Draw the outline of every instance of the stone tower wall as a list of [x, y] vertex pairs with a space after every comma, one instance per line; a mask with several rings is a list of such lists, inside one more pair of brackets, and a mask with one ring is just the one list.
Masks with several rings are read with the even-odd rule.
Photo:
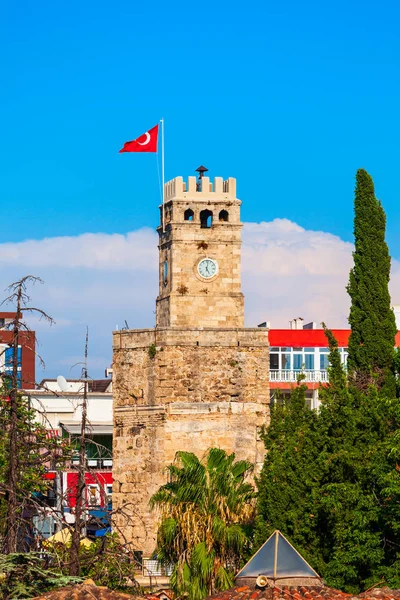
[[[159, 293], [156, 304], [156, 329], [113, 332], [113, 385], [114, 407], [113, 473], [114, 477], [113, 505], [120, 510], [119, 523], [126, 538], [148, 557], [155, 549], [157, 516], [149, 511], [149, 499], [166, 480], [165, 467], [172, 463], [178, 450], [190, 451], [201, 457], [213, 446], [235, 453], [238, 459], [249, 459], [260, 470], [265, 449], [260, 438], [260, 428], [269, 422], [269, 385], [268, 330], [259, 328], [244, 329], [244, 301], [241, 289], [241, 242], [240, 201], [236, 196], [236, 181], [231, 178], [225, 181], [217, 177], [213, 183], [205, 176], [198, 187], [195, 177], [189, 177], [187, 185], [180, 176], [165, 184], [165, 203], [161, 210], [159, 233]], [[198, 270], [199, 260], [209, 258], [218, 263], [219, 269], [212, 277], [201, 276]], [[204, 219], [205, 211], [212, 214], [212, 227]]]
[[235, 453], [238, 459], [244, 458], [254, 462], [259, 471], [264, 455], [264, 447], [259, 435], [261, 426], [268, 423], [269, 390], [268, 385], [268, 331], [260, 329], [166, 329], [158, 329], [115, 332], [113, 337], [114, 355], [113, 371], [114, 381], [114, 481], [113, 502], [117, 508], [126, 505], [125, 513], [133, 519], [120, 518], [120, 524], [127, 538], [135, 542], [137, 548], [149, 556], [155, 548], [157, 516], [149, 511], [148, 503], [151, 496], [166, 480], [165, 467], [172, 462], [178, 450], [190, 451], [201, 457], [210, 447], [216, 446]]

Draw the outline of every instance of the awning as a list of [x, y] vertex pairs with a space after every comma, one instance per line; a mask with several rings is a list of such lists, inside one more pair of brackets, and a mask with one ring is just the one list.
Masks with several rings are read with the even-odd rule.
[[[86, 427], [86, 434], [98, 435], [105, 434], [112, 435], [113, 431], [113, 427], [112, 423], [92, 423]], [[79, 435], [81, 432], [81, 424], [78, 422], [60, 422], [60, 426], [63, 430], [72, 435]]]

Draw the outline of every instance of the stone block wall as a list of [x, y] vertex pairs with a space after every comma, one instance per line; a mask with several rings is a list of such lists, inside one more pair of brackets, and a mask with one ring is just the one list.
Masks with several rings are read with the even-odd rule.
[[261, 329], [234, 329], [159, 328], [155, 329], [113, 332], [114, 452], [114, 478], [113, 503], [116, 508], [125, 507], [126, 518], [121, 516], [120, 523], [127, 538], [148, 556], [155, 548], [157, 515], [149, 513], [148, 502], [151, 496], [166, 480], [165, 467], [172, 462], [178, 450], [192, 451], [201, 457], [211, 446], [217, 446], [255, 463], [257, 471], [261, 467], [264, 455], [264, 448], [260, 436], [260, 428], [268, 423], [269, 415], [268, 331]]

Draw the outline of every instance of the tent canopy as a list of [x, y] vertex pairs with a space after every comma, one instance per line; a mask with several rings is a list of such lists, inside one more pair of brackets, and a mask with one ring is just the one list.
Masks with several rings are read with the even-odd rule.
[[[72, 541], [72, 536], [71, 532], [68, 528], [64, 528], [55, 534], [46, 539], [42, 544], [46, 546], [49, 545], [58, 544], [69, 545]], [[91, 546], [93, 542], [85, 537], [80, 540], [80, 544], [87, 547]]]

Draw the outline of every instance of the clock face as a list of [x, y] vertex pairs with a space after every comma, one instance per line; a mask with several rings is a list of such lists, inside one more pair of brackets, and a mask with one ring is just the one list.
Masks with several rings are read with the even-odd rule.
[[218, 271], [218, 262], [210, 258], [203, 258], [198, 264], [197, 270], [200, 276], [205, 279], [209, 279], [217, 275]]

